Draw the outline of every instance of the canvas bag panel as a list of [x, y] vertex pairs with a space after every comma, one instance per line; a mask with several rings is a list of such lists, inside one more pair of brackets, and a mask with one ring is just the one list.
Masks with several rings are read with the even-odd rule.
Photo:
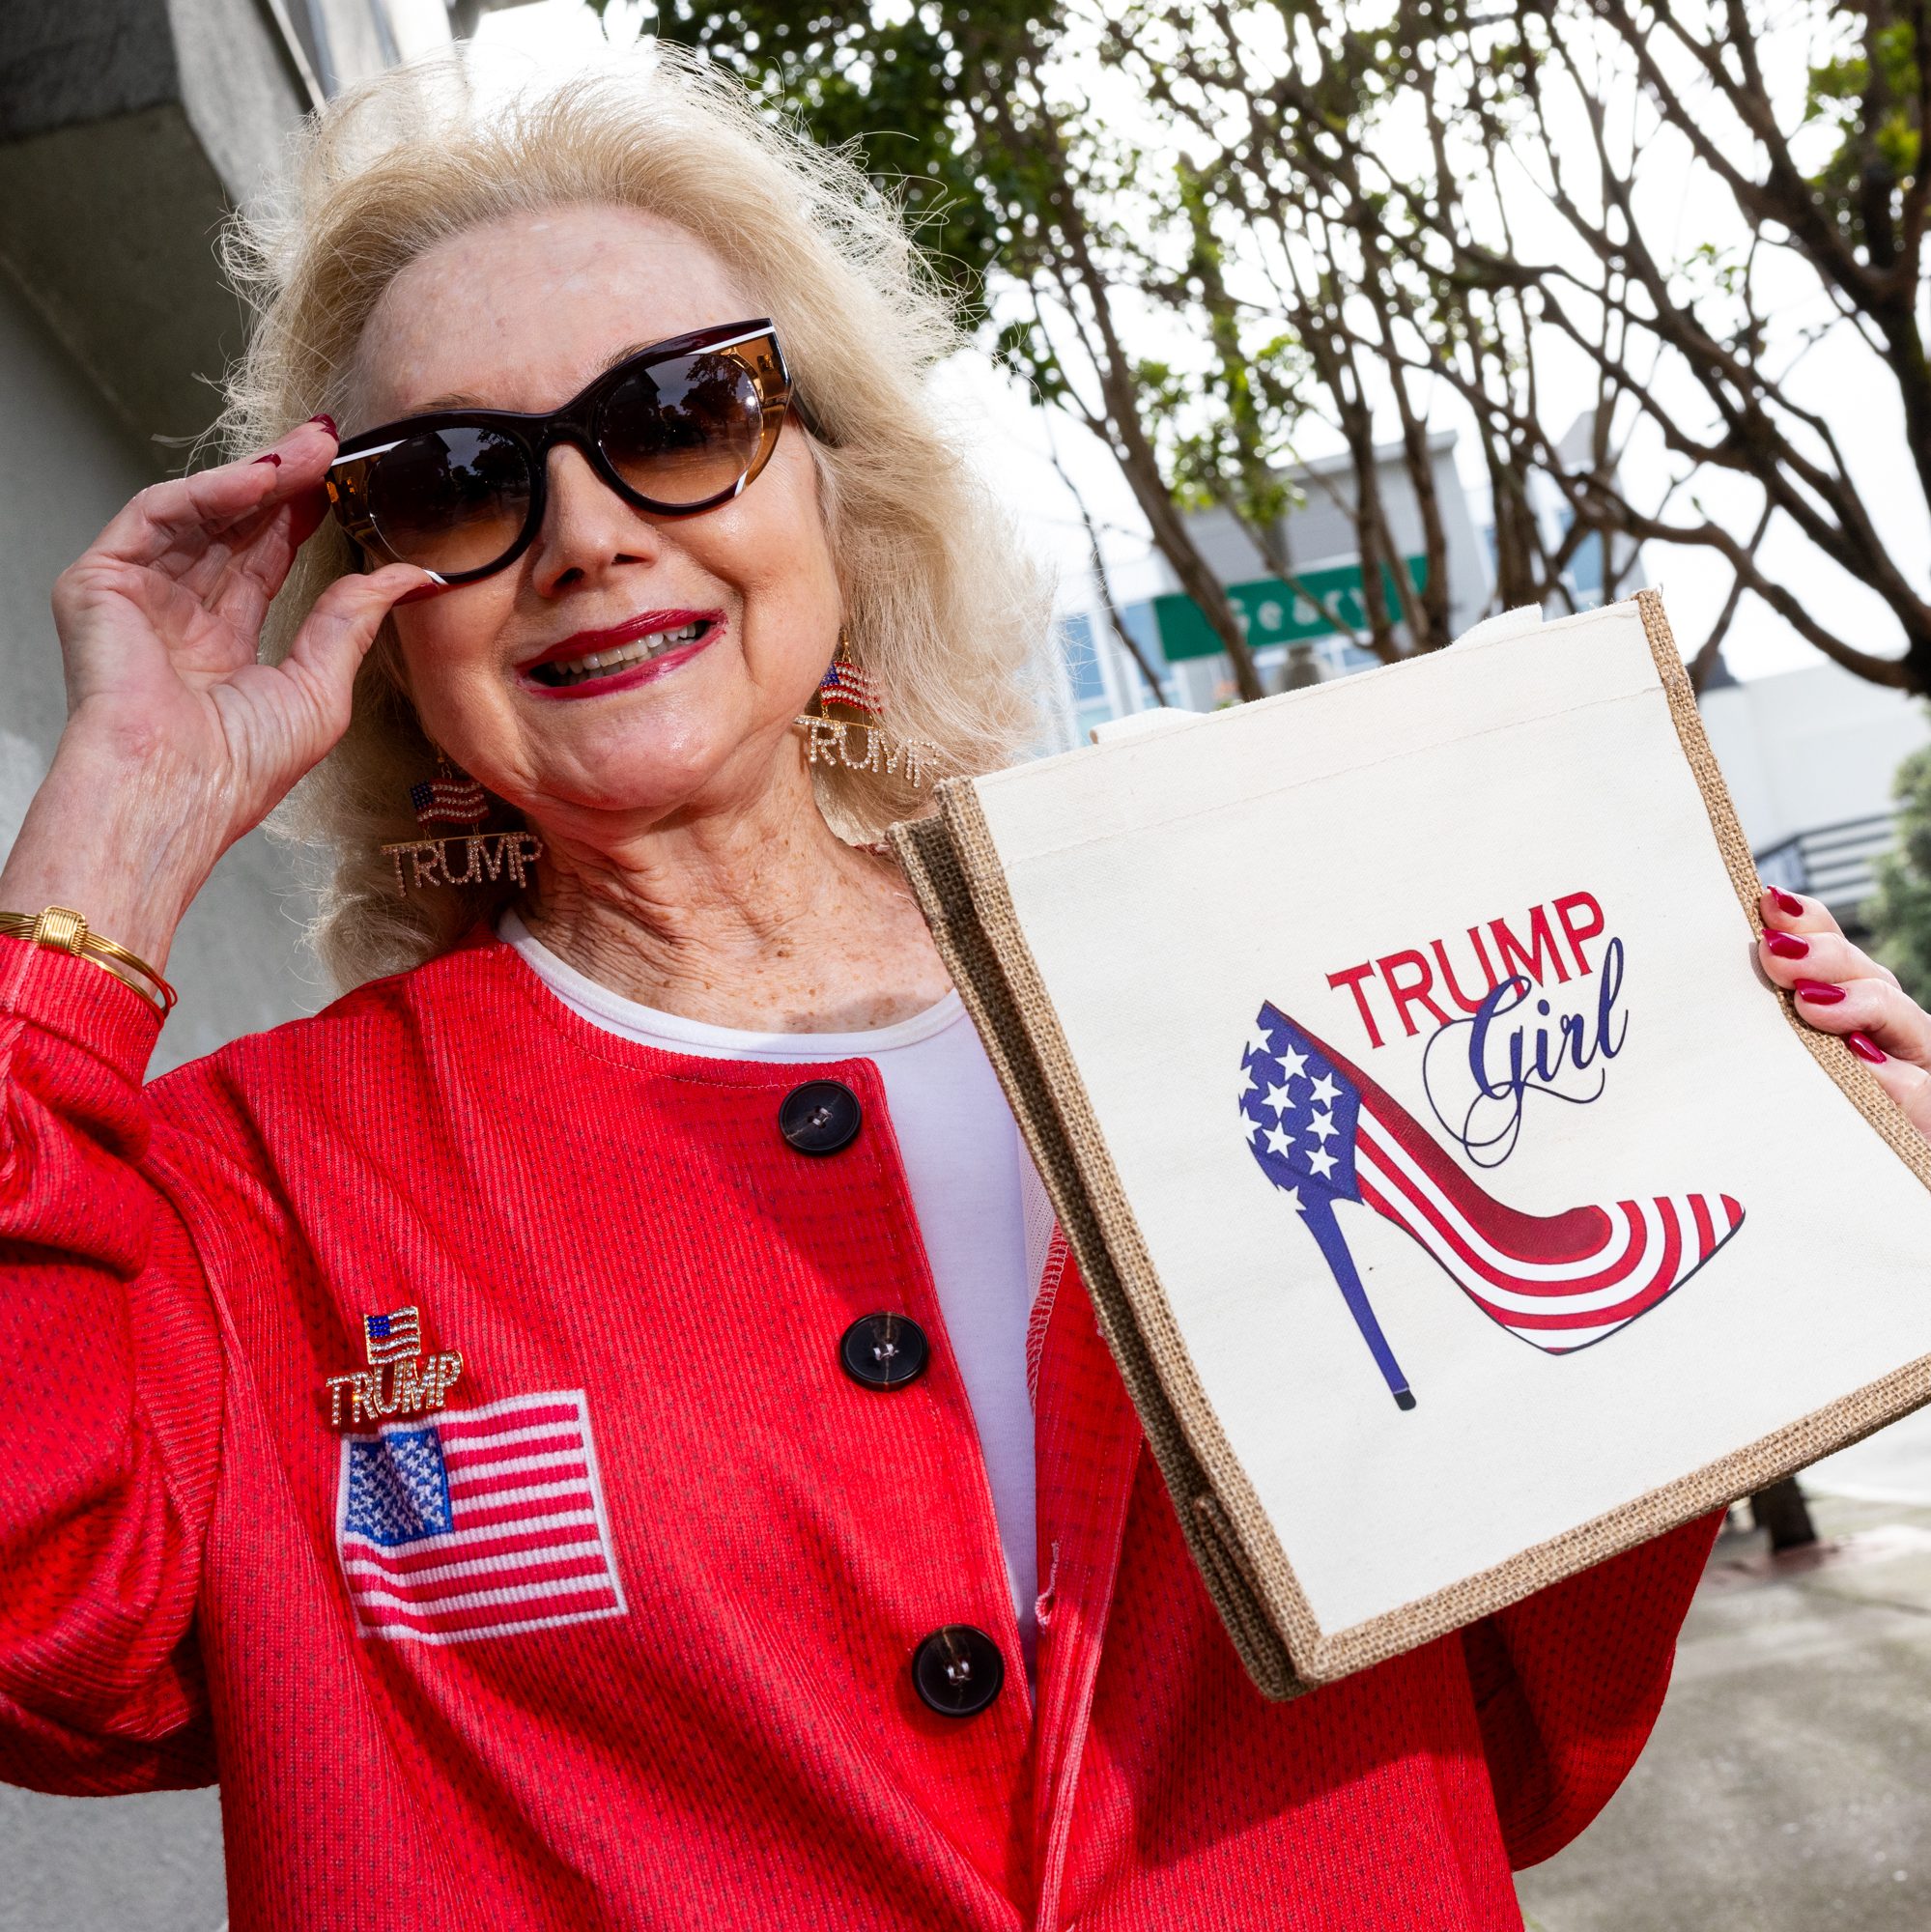
[[1036, 1151], [1213, 1597], [1257, 1682], [1273, 1696], [1344, 1674], [1437, 1635], [1849, 1441], [1931, 1395], [1931, 1299], [1919, 1288], [1931, 1227], [1925, 1151], [1847, 1049], [1799, 1027], [1753, 959], [1755, 881], [1654, 592], [1631, 602], [941, 790], [942, 817], [895, 835]]

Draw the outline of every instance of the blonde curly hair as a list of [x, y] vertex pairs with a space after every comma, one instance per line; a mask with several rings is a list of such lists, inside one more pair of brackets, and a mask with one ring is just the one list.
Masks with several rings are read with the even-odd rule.
[[[1050, 624], [1051, 584], [935, 410], [928, 378], [962, 343], [947, 297], [891, 203], [851, 161], [763, 117], [734, 79], [674, 49], [663, 48], [482, 105], [461, 51], [408, 65], [349, 92], [309, 120], [296, 140], [283, 191], [230, 223], [222, 254], [231, 281], [254, 313], [248, 348], [229, 378], [217, 436], [235, 453], [258, 448], [320, 410], [353, 422], [355, 346], [383, 289], [414, 258], [458, 232], [506, 214], [562, 204], [608, 204], [644, 211], [680, 225], [713, 248], [778, 327], [800, 396], [823, 436], [809, 438], [854, 655], [872, 676], [895, 735], [930, 741], [941, 772], [980, 772], [1012, 761], [1040, 729], [1039, 693], [1032, 669]], [[325, 965], [342, 987], [431, 959], [515, 895], [508, 882], [398, 896], [382, 842], [415, 836], [406, 793], [436, 762], [400, 678], [388, 626], [359, 671], [348, 733], [280, 810], [274, 829], [323, 854], [326, 872], [314, 939]], [[813, 764], [818, 805], [840, 837], [863, 843], [927, 803], [903, 776]], [[353, 549], [331, 520], [303, 550], [272, 613], [264, 648], [278, 653], [326, 583], [356, 565]], [[497, 800], [491, 824], [517, 823]]]

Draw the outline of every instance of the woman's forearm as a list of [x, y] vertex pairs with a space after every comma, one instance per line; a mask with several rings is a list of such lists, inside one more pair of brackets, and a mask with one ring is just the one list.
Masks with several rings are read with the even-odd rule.
[[217, 831], [211, 834], [205, 802], [196, 799], [193, 781], [158, 751], [141, 758], [71, 733], [62, 743], [0, 873], [0, 910], [33, 914], [51, 904], [71, 907], [95, 929], [162, 972], [180, 920], [220, 855]]

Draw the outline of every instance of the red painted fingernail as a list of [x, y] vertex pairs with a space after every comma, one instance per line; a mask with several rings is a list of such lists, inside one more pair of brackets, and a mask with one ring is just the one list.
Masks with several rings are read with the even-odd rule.
[[1767, 948], [1776, 957], [1794, 959], [1805, 956], [1810, 949], [1806, 941], [1795, 935], [1779, 931], [1769, 931], [1765, 936]]
[[1860, 1031], [1843, 1036], [1848, 1046], [1860, 1058], [1871, 1064], [1882, 1064], [1889, 1057], [1866, 1035]]
[[261, 464], [266, 463], [278, 468], [281, 463], [281, 458], [277, 453], [270, 452], [259, 456], [252, 460], [254, 464]]
[[1833, 1005], [1842, 1001], [1845, 996], [1842, 986], [1812, 980], [1799, 980], [1793, 988], [1799, 997], [1816, 1005]]
[[440, 580], [421, 584], [411, 589], [395, 600], [394, 608], [423, 600], [437, 595], [448, 587]]
[[310, 424], [317, 424], [325, 428], [331, 437], [339, 440], [339, 432], [333, 418], [326, 412], [319, 412], [307, 419]]
[[1805, 908], [1802, 900], [1780, 890], [1775, 890], [1773, 894], [1774, 900], [1779, 909], [1788, 916], [1799, 917], [1804, 913]]

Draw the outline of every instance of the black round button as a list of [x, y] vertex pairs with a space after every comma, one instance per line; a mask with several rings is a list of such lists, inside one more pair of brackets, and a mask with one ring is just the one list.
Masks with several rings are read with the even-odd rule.
[[842, 1083], [833, 1080], [812, 1080], [800, 1085], [786, 1095], [779, 1110], [779, 1127], [783, 1138], [795, 1150], [811, 1155], [828, 1154], [843, 1149], [857, 1136], [863, 1113], [857, 1095]]
[[923, 1328], [907, 1316], [880, 1312], [861, 1318], [844, 1332], [839, 1345], [840, 1363], [851, 1378], [871, 1389], [888, 1390], [903, 1387], [918, 1378], [927, 1365], [930, 1350]]
[[952, 1625], [934, 1632], [921, 1643], [913, 1659], [914, 1683], [921, 1699], [933, 1711], [943, 1716], [962, 1718], [978, 1714], [992, 1703], [1001, 1690], [1005, 1672], [1003, 1658], [994, 1641], [983, 1632], [970, 1625]]

